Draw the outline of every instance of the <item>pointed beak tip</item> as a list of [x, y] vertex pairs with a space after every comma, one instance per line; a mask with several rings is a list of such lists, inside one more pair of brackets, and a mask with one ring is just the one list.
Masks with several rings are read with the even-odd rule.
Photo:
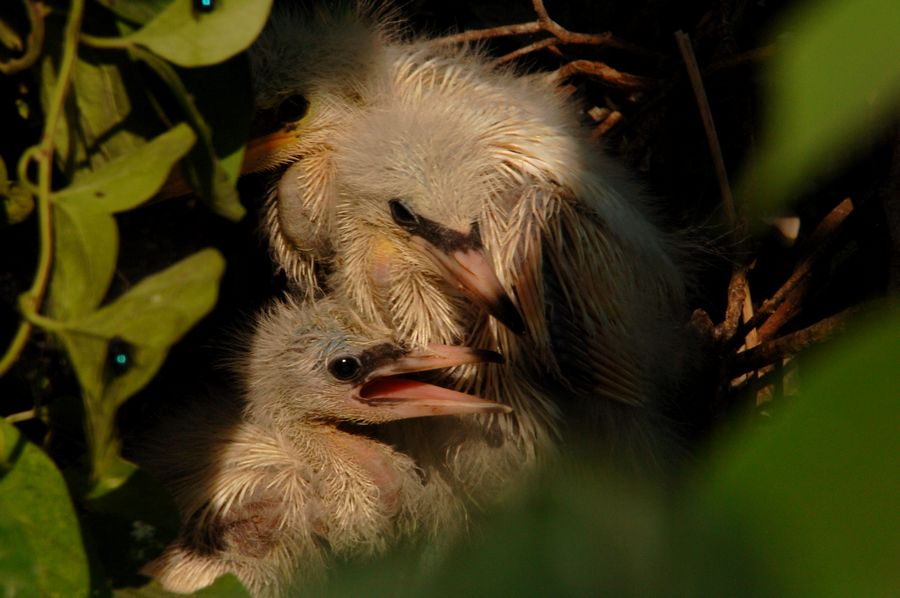
[[497, 307], [494, 311], [494, 316], [505, 326], [511, 331], [517, 335], [521, 336], [527, 334], [527, 326], [519, 311], [515, 306], [507, 295], [502, 295], [499, 303]]

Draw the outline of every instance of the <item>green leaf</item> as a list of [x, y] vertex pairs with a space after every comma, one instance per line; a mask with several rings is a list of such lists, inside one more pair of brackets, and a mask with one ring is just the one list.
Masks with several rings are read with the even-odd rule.
[[7, 23], [1, 15], [0, 18], [0, 43], [8, 49], [17, 53], [22, 51], [24, 47], [21, 36], [16, 32], [14, 28]]
[[56, 319], [67, 320], [83, 316], [95, 309], [105, 296], [114, 272], [118, 248], [117, 227], [111, 214], [133, 208], [147, 200], [162, 186], [173, 166], [193, 145], [195, 136], [187, 125], [179, 125], [128, 154], [117, 158], [97, 171], [87, 175], [53, 195], [51, 199], [55, 207], [54, 230], [56, 248], [49, 303], [51, 313]]
[[[148, 111], [142, 110], [144, 90], [136, 85], [126, 85], [126, 77], [132, 66], [126, 55], [119, 52], [99, 51], [81, 46], [74, 69], [70, 90], [63, 110], [62, 121], [56, 130], [54, 156], [58, 165], [68, 178], [96, 169], [112, 159], [135, 150], [155, 132], [151, 130], [152, 120], [145, 117]], [[50, 48], [55, 51], [46, 54], [41, 65], [41, 100], [46, 113], [50, 95], [57, 78], [58, 48]], [[127, 88], [137, 89], [138, 93], [129, 93]], [[60, 39], [48, 34], [48, 40]]]
[[0, 417], [0, 532], [0, 576], [5, 596], [87, 596], [89, 585], [88, 566], [78, 522], [63, 478], [50, 460], [39, 448], [25, 440], [15, 428]]
[[[114, 418], [117, 408], [151, 379], [164, 361], [170, 346], [182, 337], [196, 322], [210, 311], [216, 302], [219, 282], [224, 270], [224, 261], [217, 251], [207, 248], [156, 274], [146, 278], [112, 303], [80, 319], [64, 322], [59, 334], [65, 346], [84, 393], [85, 409], [95, 477], [101, 480], [115, 461]], [[114, 339], [127, 345], [127, 369], [118, 373], [109, 361], [110, 342]]]
[[684, 542], [672, 552], [693, 556], [682, 567], [683, 580], [693, 580], [687, 595], [733, 595], [736, 587], [744, 595], [890, 596], [900, 587], [896, 558], [900, 551], [900, 512], [897, 508], [900, 485], [897, 457], [900, 453], [900, 402], [896, 401], [900, 380], [900, 311], [893, 312], [876, 314], [850, 336], [821, 351], [805, 372], [804, 394], [784, 411], [781, 418], [764, 429], [747, 430], [717, 456], [688, 506], [690, 531], [677, 534]]
[[[148, 382], [164, 359], [170, 346], [179, 340], [196, 322], [210, 311], [216, 302], [219, 282], [224, 270], [224, 260], [216, 250], [206, 249], [184, 259], [163, 271], [144, 279], [129, 291], [110, 304], [80, 319], [66, 322], [62, 335], [68, 346], [83, 388], [96, 391], [102, 389], [103, 400], [117, 406]], [[131, 367], [121, 375], [111, 376], [107, 366], [107, 354], [108, 342], [115, 337], [121, 338], [134, 348]]]
[[896, 0], [824, 0], [803, 5], [778, 27], [784, 32], [776, 42], [777, 52], [771, 64], [767, 105], [768, 115], [764, 128], [758, 163], [747, 168], [739, 188], [740, 195], [749, 199], [757, 196], [760, 209], [771, 210], [809, 187], [812, 180], [840, 168], [888, 119], [896, 116], [900, 95], [900, 13]]
[[214, 10], [208, 13], [195, 13], [192, 2], [174, 2], [149, 23], [129, 38], [169, 61], [184, 67], [206, 66], [224, 61], [249, 47], [263, 29], [271, 8], [272, 0], [219, 0]]
[[[209, 206], [218, 214], [231, 220], [238, 221], [245, 215], [246, 211], [241, 204], [236, 188], [238, 175], [225, 169], [217, 156], [217, 148], [213, 140], [213, 133], [206, 120], [196, 106], [193, 96], [184, 85], [176, 70], [169, 64], [152, 53], [136, 47], [133, 51], [135, 57], [143, 61], [158, 74], [163, 81], [171, 90], [198, 136], [200, 143], [189, 155], [185, 163], [184, 174], [190, 185]], [[237, 132], [222, 136], [223, 151], [231, 152], [228, 159], [232, 170], [238, 170], [234, 166], [234, 156], [242, 156], [243, 151], [242, 144], [236, 149], [230, 146], [235, 136], [245, 129], [243, 123], [247, 116], [242, 115], [235, 118]], [[229, 123], [223, 122], [223, 127], [230, 127]], [[244, 97], [242, 93], [237, 93], [238, 98]]]
[[104, 297], [111, 282], [116, 263], [118, 247], [118, 235], [115, 221], [109, 214], [86, 209], [80, 210], [75, 206], [63, 204], [55, 209], [53, 222], [56, 260], [53, 268], [48, 305], [49, 312], [55, 319], [67, 320], [83, 316], [97, 307]]
[[179, 124], [128, 154], [119, 157], [98, 171], [82, 177], [78, 181], [54, 194], [51, 200], [57, 205], [65, 204], [83, 209], [110, 214], [131, 209], [147, 200], [161, 188], [173, 166], [194, 144], [196, 137], [187, 125]]
[[2, 209], [4, 213], [4, 219], [7, 224], [17, 224], [25, 220], [34, 211], [34, 200], [32, 194], [27, 190], [13, 184], [8, 191], [4, 193], [0, 192], [0, 201], [2, 201]]
[[2, 209], [4, 220], [6, 224], [16, 224], [26, 219], [34, 209], [34, 201], [30, 192], [25, 189], [20, 187], [8, 180], [8, 174], [4, 161], [0, 157], [0, 209]]

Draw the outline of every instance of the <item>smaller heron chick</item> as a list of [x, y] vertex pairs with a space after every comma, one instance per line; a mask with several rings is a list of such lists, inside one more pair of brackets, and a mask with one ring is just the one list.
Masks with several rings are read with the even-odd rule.
[[206, 586], [223, 573], [233, 573], [257, 596], [280, 596], [322, 578], [330, 559], [374, 555], [437, 518], [422, 513], [435, 507], [424, 501], [426, 484], [412, 458], [366, 434], [367, 425], [428, 416], [510, 412], [506, 406], [400, 375], [466, 364], [502, 361], [496, 352], [434, 344], [414, 351], [393, 341], [388, 331], [365, 324], [338, 303], [327, 299], [311, 304], [278, 302], [259, 318], [246, 357], [239, 371], [244, 383], [243, 404], [215, 397], [174, 421], [144, 462], [171, 489], [184, 519], [178, 538], [144, 570], [171, 591], [190, 592]]

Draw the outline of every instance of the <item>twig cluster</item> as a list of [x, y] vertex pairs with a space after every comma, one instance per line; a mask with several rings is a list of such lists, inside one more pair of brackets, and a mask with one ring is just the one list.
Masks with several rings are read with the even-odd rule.
[[[822, 320], [806, 328], [778, 338], [777, 332], [799, 312], [810, 285], [810, 274], [814, 266], [833, 246], [838, 231], [853, 209], [853, 202], [847, 197], [824, 218], [807, 241], [807, 251], [783, 285], [755, 311], [747, 275], [754, 263], [740, 264], [733, 269], [727, 292], [727, 303], [724, 319], [716, 326], [703, 310], [695, 310], [691, 324], [707, 341], [716, 355], [722, 356], [718, 394], [719, 402], [728, 394], [732, 395], [752, 389], [758, 404], [771, 397], [771, 386], [781, 386], [783, 379], [783, 366], [795, 355], [810, 346], [822, 342], [844, 328], [848, 319], [855, 310], [850, 309]], [[736, 211], [718, 137], [698, 66], [689, 37], [679, 30], [675, 37], [689, 76], [704, 127], [719, 186], [723, 211], [737, 243], [744, 234], [745, 227]]]
[[[611, 33], [589, 34], [570, 31], [552, 19], [549, 15], [542, 0], [531, 0], [537, 17], [535, 21], [467, 31], [434, 39], [431, 43], [439, 45], [474, 42], [504, 37], [543, 34], [549, 35], [525, 45], [496, 59], [495, 63], [504, 64], [542, 50], [547, 50], [562, 58], [559, 46], [570, 45], [603, 46], [627, 51], [637, 55], [659, 57], [654, 52], [617, 38]], [[615, 88], [637, 92], [651, 88], [656, 84], [655, 79], [623, 72], [599, 60], [575, 59], [564, 64], [549, 76], [560, 84], [574, 75], [586, 75]], [[621, 118], [621, 114], [614, 112], [617, 116], [613, 120], [603, 119], [595, 130], [594, 137], [599, 138], [610, 130]]]

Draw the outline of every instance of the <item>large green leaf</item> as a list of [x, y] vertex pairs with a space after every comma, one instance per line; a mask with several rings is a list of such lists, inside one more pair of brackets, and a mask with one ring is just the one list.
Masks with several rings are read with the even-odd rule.
[[56, 319], [67, 320], [83, 316], [95, 309], [106, 294], [114, 272], [118, 247], [117, 227], [111, 214], [133, 208], [147, 200], [162, 186], [173, 166], [193, 145], [195, 138], [188, 125], [179, 125], [128, 154], [118, 157], [95, 172], [79, 178], [76, 182], [54, 194], [51, 199], [55, 207], [54, 230], [56, 249], [49, 304], [51, 313]]
[[900, 552], [900, 510], [896, 509], [900, 488], [900, 435], [897, 428], [900, 421], [900, 310], [876, 315], [850, 337], [821, 352], [806, 371], [804, 395], [782, 412], [782, 418], [764, 429], [749, 429], [718, 454], [687, 505], [688, 523], [673, 554], [692, 555], [684, 564], [681, 580], [689, 595], [757, 595], [894, 596], [900, 586], [900, 572], [895, 563]]
[[88, 566], [77, 519], [64, 481], [50, 459], [37, 447], [24, 439], [15, 428], [0, 417], [0, 582], [5, 596], [87, 596], [89, 586]]
[[53, 195], [53, 202], [58, 205], [65, 204], [76, 205], [81, 209], [88, 209], [110, 214], [131, 209], [149, 199], [162, 186], [173, 166], [194, 144], [196, 138], [188, 125], [180, 124], [128, 154], [119, 157], [105, 166], [102, 170], [89, 174]]
[[[224, 260], [216, 250], [208, 249], [194, 254], [159, 273], [146, 278], [112, 303], [80, 319], [64, 322], [59, 334], [66, 348], [84, 394], [88, 433], [91, 445], [95, 477], [100, 480], [115, 463], [114, 420], [116, 409], [150, 380], [162, 364], [171, 346], [214, 306], [218, 292], [218, 284], [224, 270]], [[124, 364], [111, 363], [113, 340], [120, 346]]]
[[196, 13], [191, 2], [174, 2], [129, 38], [173, 63], [186, 67], [206, 66], [224, 61], [249, 47], [262, 30], [271, 9], [272, 0], [218, 0], [215, 4], [215, 9], [208, 13]]
[[118, 234], [114, 219], [108, 214], [64, 204], [55, 208], [53, 221], [56, 259], [53, 270], [48, 305], [49, 312], [55, 319], [66, 320], [85, 315], [97, 307], [104, 297], [111, 282], [117, 258], [118, 244]]
[[891, 117], [896, 117], [900, 96], [900, 13], [896, 0], [824, 0], [804, 4], [779, 26], [776, 55], [771, 64], [767, 106], [768, 117], [765, 123], [758, 163], [747, 169], [739, 189], [744, 197], [758, 196], [758, 207], [771, 209], [809, 187], [811, 181], [838, 168]]
[[[224, 271], [224, 261], [219, 253], [211, 248], [199, 252], [154, 275], [147, 277], [115, 301], [80, 319], [66, 322], [61, 333], [67, 345], [83, 389], [111, 404], [117, 406], [147, 383], [164, 359], [170, 346], [182, 337], [196, 322], [210, 311], [216, 302], [219, 281]], [[129, 357], [131, 364], [122, 375], [111, 375], [107, 362], [109, 340], [119, 338], [129, 344], [133, 351]]]

